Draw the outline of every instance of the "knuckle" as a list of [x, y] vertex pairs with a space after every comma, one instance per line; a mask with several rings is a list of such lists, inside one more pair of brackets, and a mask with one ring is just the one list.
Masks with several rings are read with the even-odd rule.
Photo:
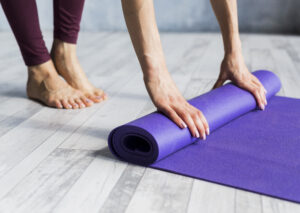
[[169, 105], [164, 104], [160, 104], [159, 106], [158, 104], [158, 108], [163, 111], [168, 112], [170, 110], [168, 106]]
[[187, 123], [190, 123], [189, 116], [185, 114], [183, 114], [182, 117]]
[[260, 90], [258, 88], [254, 88], [254, 90], [253, 90], [256, 96], [257, 95], [258, 97]]
[[197, 115], [201, 117], [203, 117], [203, 115], [202, 111], [198, 110], [197, 111]]
[[198, 119], [198, 117], [199, 117], [197, 112], [193, 112], [192, 114], [191, 112], [191, 116], [193, 119], [194, 120]]

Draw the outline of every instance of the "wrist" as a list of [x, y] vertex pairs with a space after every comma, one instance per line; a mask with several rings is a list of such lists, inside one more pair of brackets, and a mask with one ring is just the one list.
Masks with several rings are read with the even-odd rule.
[[224, 47], [224, 49], [225, 55], [232, 54], [240, 54], [242, 51], [242, 47], [241, 42], [239, 36], [240, 35], [235, 35], [234, 37], [233, 35], [229, 42], [225, 42]]
[[141, 67], [143, 72], [144, 80], [148, 81], [156, 78], [167, 71], [167, 67], [166, 65], [163, 57], [157, 57], [146, 54], [139, 58], [139, 59]]

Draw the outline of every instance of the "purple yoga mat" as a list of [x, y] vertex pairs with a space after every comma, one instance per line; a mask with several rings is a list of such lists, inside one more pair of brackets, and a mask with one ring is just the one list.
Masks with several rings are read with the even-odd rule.
[[256, 103], [254, 97], [249, 93], [230, 83], [204, 94], [189, 100], [191, 104], [201, 110], [209, 123], [211, 135], [204, 141], [191, 137], [189, 129], [181, 129], [163, 114], [155, 112], [116, 128], [110, 133], [108, 141], [111, 152], [120, 159], [126, 161], [192, 177], [235, 187], [293, 201], [300, 202], [300, 166], [300, 100], [274, 96], [280, 89], [281, 83], [277, 76], [271, 72], [261, 70], [253, 73], [263, 84], [267, 91], [268, 104], [265, 111], [256, 110]]

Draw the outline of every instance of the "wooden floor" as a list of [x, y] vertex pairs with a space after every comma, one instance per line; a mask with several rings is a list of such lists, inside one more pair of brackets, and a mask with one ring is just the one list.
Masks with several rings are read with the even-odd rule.
[[[83, 110], [58, 110], [45, 107], [26, 98], [25, 89], [27, 73], [15, 41], [11, 33], [1, 32], [0, 37], [0, 162], [0, 213], [29, 213], [60, 212], [64, 213], [125, 212], [131, 213], [160, 212], [181, 213], [188, 212], [223, 213], [284, 212], [289, 213], [300, 212], [300, 205], [293, 203], [186, 177], [148, 168], [131, 165], [114, 159], [107, 149], [107, 135], [112, 128], [155, 110], [147, 94], [143, 84], [141, 72], [127, 33], [81, 33], [78, 50], [80, 60], [90, 79], [95, 85], [102, 88], [108, 93], [109, 99], [105, 102]], [[186, 98], [190, 98], [210, 90], [217, 76], [223, 52], [221, 37], [217, 34], [162, 34], [162, 40], [169, 68], [175, 81]], [[300, 98], [300, 36], [242, 35], [245, 60], [250, 70], [270, 69], [280, 76], [283, 86], [280, 95]], [[45, 34], [47, 45], [51, 46], [51, 32]]]

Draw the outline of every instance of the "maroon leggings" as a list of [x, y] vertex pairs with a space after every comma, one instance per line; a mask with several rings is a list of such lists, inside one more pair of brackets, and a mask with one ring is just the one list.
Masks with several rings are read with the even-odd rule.
[[[50, 60], [50, 56], [45, 44], [40, 28], [37, 8], [35, 0], [0, 0], [2, 6], [6, 16], [16, 38], [26, 65], [29, 66], [38, 65]], [[78, 35], [80, 27], [80, 23], [84, 2], [84, 0], [53, 0], [54, 14], [54, 37], [65, 42], [76, 44]]]

